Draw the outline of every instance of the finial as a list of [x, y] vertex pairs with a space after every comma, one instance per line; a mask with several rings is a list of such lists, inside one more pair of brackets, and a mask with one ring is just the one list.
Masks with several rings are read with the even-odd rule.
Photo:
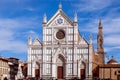
[[77, 22], [78, 21], [77, 17], [77, 13], [75, 11], [74, 18], [74, 22]]
[[47, 21], [47, 19], [46, 14], [44, 14], [43, 21], [45, 24]]
[[90, 40], [92, 40], [92, 35], [90, 35]]
[[36, 39], [39, 39], [37, 34]]
[[90, 44], [92, 44], [92, 35], [90, 35]]
[[112, 56], [112, 59], [114, 59], [114, 56]]
[[62, 9], [62, 5], [60, 1], [59, 8], [60, 9]]
[[29, 39], [31, 39], [30, 35], [28, 38]]
[[102, 21], [100, 17], [99, 26], [100, 27], [102, 27]]
[[28, 40], [28, 44], [31, 45], [32, 43], [32, 39], [29, 35]]

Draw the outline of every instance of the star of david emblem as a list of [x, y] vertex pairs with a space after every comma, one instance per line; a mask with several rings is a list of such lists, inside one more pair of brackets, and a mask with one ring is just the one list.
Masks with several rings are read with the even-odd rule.
[[63, 19], [59, 18], [58, 20], [57, 18], [57, 22], [58, 24], [62, 24], [63, 23]]

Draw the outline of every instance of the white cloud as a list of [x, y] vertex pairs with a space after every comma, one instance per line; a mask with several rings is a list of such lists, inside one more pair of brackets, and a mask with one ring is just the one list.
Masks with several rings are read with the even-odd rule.
[[103, 24], [103, 31], [105, 34], [109, 33], [107, 34], [111, 33], [113, 34], [114, 33], [120, 33], [120, 17], [116, 17], [118, 18], [109, 19], [109, 18], [104, 20], [105, 22]]
[[17, 3], [30, 1], [32, 0], [1, 0], [1, 3], [11, 3], [9, 2], [14, 3], [12, 2]]
[[104, 50], [106, 52], [111, 52], [117, 49], [120, 49], [120, 46], [115, 46], [117, 47], [105, 47]]
[[[114, 55], [112, 54], [116, 51], [119, 51], [120, 47], [120, 19], [118, 10], [120, 9], [120, 8], [116, 7], [118, 8], [114, 8], [110, 9], [110, 10], [102, 20], [103, 31], [104, 39], [105, 52], [107, 52], [111, 54], [109, 55]], [[97, 45], [96, 41], [97, 42], [96, 40], [98, 31], [99, 21], [99, 19], [95, 18], [96, 19], [91, 18], [88, 23], [83, 24], [82, 26], [84, 26], [84, 29], [83, 27], [79, 27], [82, 32], [85, 32], [83, 31], [90, 33], [94, 34], [93, 35], [93, 37], [96, 36], [95, 38], [93, 38], [94, 45], [96, 46]]]
[[0, 51], [9, 51], [15, 53], [26, 53], [27, 51], [27, 44], [24, 42], [15, 40], [11, 41], [13, 40], [0, 40], [0, 44], [3, 46], [0, 47]]
[[[0, 19], [0, 44], [3, 46], [0, 46], [0, 51], [10, 51], [16, 53], [27, 53], [27, 44], [26, 40], [28, 36], [31, 32], [32, 35], [36, 35], [36, 33], [32, 31], [30, 31], [30, 33], [25, 33], [28, 31], [20, 31], [23, 30], [27, 30], [31, 29], [35, 27], [36, 24], [37, 26], [37, 22], [34, 22], [37, 20], [33, 19], [20, 18], [14, 19], [10, 19], [6, 18], [8, 19]], [[22, 38], [26, 38], [26, 39], [23, 40]], [[25, 37], [22, 36], [27, 36]], [[25, 34], [22, 34], [23, 33]]]
[[19, 27], [23, 27], [21, 26], [22, 24], [16, 20], [12, 19], [0, 19], [0, 28], [11, 29], [18, 28]]
[[[102, 20], [103, 32], [105, 34], [111, 34], [116, 33], [120, 33], [120, 17], [116, 17], [118, 18], [112, 18], [114, 19], [109, 18], [105, 18]], [[91, 20], [88, 24], [84, 25], [85, 28], [80, 30], [85, 31], [87, 31], [93, 33], [97, 33], [98, 32], [99, 20], [97, 19], [92, 20], [91, 18]], [[80, 26], [80, 28], [81, 28], [81, 27]]]
[[[114, 19], [107, 18], [101, 21], [104, 23], [102, 23], [103, 27], [104, 42], [105, 46], [120, 46], [120, 34], [119, 36], [120, 32], [120, 18], [119, 17]], [[89, 23], [84, 26], [84, 29], [81, 29], [81, 31], [90, 32], [88, 33], [93, 33], [97, 34], [98, 32], [98, 24], [99, 24], [98, 20], [94, 19], [96, 20], [93, 20]], [[96, 40], [94, 40], [94, 41], [96, 45]]]
[[17, 53], [26, 52], [25, 48], [26, 49], [27, 49], [26, 44], [27, 43], [17, 40], [14, 39], [14, 34], [16, 34], [12, 31], [3, 29], [0, 29], [0, 42], [1, 46], [0, 47], [0, 51], [6, 51], [4, 50], [9, 51], [11, 51]]
[[7, 29], [0, 29], [0, 40], [5, 40], [3, 39], [12, 40], [13, 32]]
[[36, 24], [34, 18], [33, 19], [29, 18], [28, 18], [23, 17], [14, 19], [6, 18], [0, 18], [0, 30], [1, 28], [8, 29], [13, 29], [26, 28], [33, 28]]
[[107, 7], [114, 2], [111, 0], [104, 0], [106, 1], [102, 0], [80, 0], [79, 3], [78, 3], [75, 5], [74, 6], [78, 7], [76, 8], [80, 10], [77, 11], [92, 11], [106, 8]]
[[42, 35], [36, 33], [35, 31], [31, 30], [27, 32], [28, 35], [27, 36], [31, 37], [33, 39], [37, 38], [35, 37], [40, 37], [41, 40]]
[[[104, 43], [109, 46], [116, 46], [120, 46], [120, 35], [118, 34], [114, 34], [116, 35], [109, 35], [104, 38]], [[116, 48], [117, 48], [118, 47], [116, 47]]]
[[23, 9], [30, 11], [35, 11], [36, 9], [31, 7], [27, 7]]

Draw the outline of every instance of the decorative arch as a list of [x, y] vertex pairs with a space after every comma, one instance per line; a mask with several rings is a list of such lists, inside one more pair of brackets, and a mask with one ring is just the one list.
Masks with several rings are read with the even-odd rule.
[[56, 74], [54, 74], [57, 79], [63, 79], [66, 72], [66, 61], [67, 59], [65, 55], [61, 49], [59, 47], [56, 52], [54, 54], [52, 59], [53, 63], [56, 63], [53, 65], [54, 69], [53, 72], [56, 72]]
[[65, 74], [65, 70], [66, 72], [65, 68], [66, 69], [65, 63], [66, 65], [66, 60], [64, 56], [60, 54], [59, 54], [56, 59], [56, 67], [57, 75], [57, 79], [63, 79]]
[[81, 64], [80, 68], [81, 66], [80, 71], [80, 73], [81, 79], [85, 79], [86, 75], [86, 65], [84, 61], [82, 61]]
[[79, 61], [78, 59], [78, 77], [83, 80], [84, 78], [85, 80], [86, 74], [86, 67], [87, 69], [86, 65], [87, 67], [86, 62], [84, 59], [80, 59]]
[[7, 77], [3, 77], [5, 78], [2, 80], [8, 80]]
[[67, 60], [66, 59], [64, 55], [60, 54], [58, 54], [57, 58], [60, 58], [63, 62]]
[[33, 68], [34, 70], [33, 71], [34, 77], [40, 77], [40, 62], [36, 57], [33, 61]]
[[[85, 60], [80, 59], [78, 62], [78, 67], [81, 68], [82, 68], [82, 66], [86, 66], [86, 64]], [[85, 68], [86, 67], [84, 67], [84, 68]]]
[[80, 65], [81, 69], [85, 69], [86, 68], [86, 64], [83, 60]]
[[64, 59], [65, 62], [67, 59], [65, 55], [65, 53], [64, 55], [62, 51], [59, 47], [58, 50], [54, 53], [53, 58], [52, 57], [54, 64], [59, 57], [60, 57]]

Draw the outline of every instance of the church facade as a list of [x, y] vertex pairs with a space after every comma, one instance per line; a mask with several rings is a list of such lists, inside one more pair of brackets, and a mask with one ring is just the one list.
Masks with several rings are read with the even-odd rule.
[[[44, 79], [48, 79], [52, 78], [57, 79], [72, 79], [70, 78], [76, 77], [80, 79], [83, 79], [92, 77], [93, 73], [93, 69], [97, 67], [94, 65], [93, 64], [93, 60], [95, 60], [94, 50], [93, 47], [92, 42], [92, 38], [91, 36], [89, 42], [88, 42], [81, 36], [79, 31], [78, 28], [79, 24], [78, 26], [77, 14], [74, 14], [74, 20], [72, 20], [64, 13], [62, 9], [62, 5], [60, 4], [58, 10], [51, 19], [47, 21], [47, 17], [48, 16], [44, 15], [43, 20], [42, 27], [43, 25], [43, 39], [42, 43], [37, 37], [33, 42], [31, 37], [29, 37], [28, 42], [28, 76], [31, 77], [39, 77]], [[98, 42], [98, 48], [99, 56], [103, 57], [100, 60], [96, 61], [101, 63], [99, 64], [104, 64], [104, 57], [103, 52], [104, 54], [103, 43], [102, 30], [102, 26], [99, 27]], [[101, 25], [100, 23], [99, 25]]]

